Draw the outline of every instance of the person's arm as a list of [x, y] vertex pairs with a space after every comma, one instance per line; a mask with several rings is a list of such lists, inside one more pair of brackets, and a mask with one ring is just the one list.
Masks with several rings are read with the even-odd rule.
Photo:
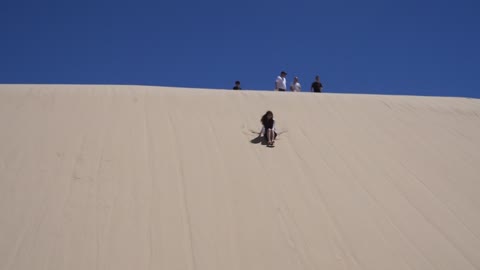
[[262, 128], [259, 134], [262, 138], [263, 137], [265, 132], [265, 128], [262, 124]]
[[294, 85], [293, 83], [290, 87], [290, 90], [293, 91], [294, 91]]
[[310, 91], [313, 92], [313, 85], [312, 83]]

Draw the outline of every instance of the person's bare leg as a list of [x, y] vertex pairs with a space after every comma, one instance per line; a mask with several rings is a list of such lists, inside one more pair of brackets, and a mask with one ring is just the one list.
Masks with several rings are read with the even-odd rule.
[[268, 143], [269, 145], [272, 144], [272, 136], [273, 134], [272, 129], [268, 129], [267, 134]]

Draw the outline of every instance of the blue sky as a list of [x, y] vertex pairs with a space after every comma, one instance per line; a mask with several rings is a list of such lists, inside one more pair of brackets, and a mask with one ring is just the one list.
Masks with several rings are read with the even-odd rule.
[[291, 82], [294, 75], [299, 76], [304, 89], [308, 89], [316, 74], [320, 76], [327, 92], [348, 93], [403, 94], [479, 97], [480, 72], [480, 1], [470, 0], [412, 0], [392, 1], [366, 0], [304, 1], [266, 0], [224, 1], [216, 0], [194, 1], [112, 1], [108, 0], [90, 1], [17, 1], [5, 0], [0, 5], [0, 83], [117, 84], [128, 84], [231, 89], [235, 80], [240, 80], [244, 89], [272, 90], [275, 78], [282, 69], [288, 72], [287, 81]]

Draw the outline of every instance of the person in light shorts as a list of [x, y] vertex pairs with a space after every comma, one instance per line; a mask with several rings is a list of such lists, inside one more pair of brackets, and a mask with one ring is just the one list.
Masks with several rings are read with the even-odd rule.
[[293, 92], [300, 92], [301, 90], [301, 83], [300, 85], [298, 77], [294, 77], [294, 81], [292, 83], [290, 87], [290, 90]]

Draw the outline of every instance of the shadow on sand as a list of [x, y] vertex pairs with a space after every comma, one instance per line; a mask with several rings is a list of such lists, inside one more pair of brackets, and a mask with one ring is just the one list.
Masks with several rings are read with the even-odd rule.
[[249, 141], [253, 144], [256, 144], [267, 145], [266, 141], [263, 137], [259, 136]]

